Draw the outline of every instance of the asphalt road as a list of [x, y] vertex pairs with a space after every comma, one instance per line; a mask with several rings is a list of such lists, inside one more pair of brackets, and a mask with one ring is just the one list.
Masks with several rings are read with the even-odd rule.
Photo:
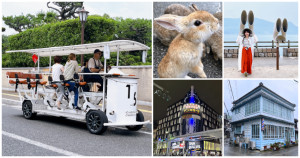
[[3, 92], [2, 117], [2, 156], [61, 156], [68, 155], [99, 156], [152, 156], [152, 134], [147, 127], [145, 127], [139, 131], [133, 132], [121, 127], [115, 128], [109, 127], [105, 133], [101, 135], [94, 135], [89, 133], [84, 122], [75, 121], [64, 118], [42, 115], [38, 115], [36, 119], [30, 120], [25, 119], [22, 115], [21, 108], [16, 104], [6, 99], [15, 100], [19, 99], [15, 95]]

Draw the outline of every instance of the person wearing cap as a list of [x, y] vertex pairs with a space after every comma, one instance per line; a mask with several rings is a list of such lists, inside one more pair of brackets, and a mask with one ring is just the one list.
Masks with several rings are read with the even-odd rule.
[[252, 34], [252, 30], [248, 28], [247, 28], [243, 30], [242, 35], [239, 35], [236, 42], [239, 44], [238, 63], [238, 71], [240, 71], [247, 77], [248, 74], [252, 74], [252, 63], [254, 55], [254, 48], [255, 42], [256, 44], [258, 40], [256, 35], [253, 32]]
[[[101, 63], [100, 59], [102, 55], [102, 51], [98, 50], [100, 49], [95, 49], [94, 52], [94, 54], [93, 58], [90, 58], [87, 65], [87, 71], [89, 71], [91, 73], [99, 73], [103, 67], [102, 63]], [[103, 91], [103, 80], [101, 76], [99, 75], [85, 75], [85, 81], [88, 82], [96, 82], [101, 84], [101, 88], [100, 86], [99, 91]]]

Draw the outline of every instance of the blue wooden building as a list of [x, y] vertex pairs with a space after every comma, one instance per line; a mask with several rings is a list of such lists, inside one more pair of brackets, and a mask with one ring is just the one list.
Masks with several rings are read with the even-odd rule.
[[231, 136], [233, 140], [238, 136], [255, 142], [257, 149], [263, 150], [264, 146], [268, 146], [276, 142], [295, 141], [294, 115], [295, 107], [296, 105], [290, 102], [266, 87], [260, 82], [259, 86], [233, 102], [232, 113], [232, 129]]

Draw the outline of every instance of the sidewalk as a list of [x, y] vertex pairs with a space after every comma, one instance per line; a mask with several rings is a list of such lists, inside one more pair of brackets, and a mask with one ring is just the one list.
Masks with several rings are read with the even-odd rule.
[[[296, 57], [283, 57], [279, 59], [279, 70], [276, 70], [276, 58], [267, 57], [267, 58], [260, 57], [258, 58], [254, 58], [252, 68], [252, 74], [247, 77], [248, 78], [297, 78], [298, 76], [298, 58]], [[242, 73], [238, 72], [237, 61], [238, 63], [237, 58], [224, 58], [224, 77], [227, 78], [246, 78]]]
[[282, 148], [278, 151], [265, 151], [253, 150], [245, 149], [233, 146], [228, 144], [224, 144], [224, 156], [298, 156], [298, 146], [294, 146], [284, 149], [286, 148]]

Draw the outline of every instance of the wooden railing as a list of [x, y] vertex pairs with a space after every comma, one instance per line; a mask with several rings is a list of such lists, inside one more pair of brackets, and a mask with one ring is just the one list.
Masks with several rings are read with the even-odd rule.
[[[258, 41], [255, 46], [256, 48], [261, 47], [270, 47], [275, 48], [277, 43], [277, 41], [276, 43], [273, 39], [272, 41]], [[292, 41], [288, 40], [288, 41], [284, 43], [280, 43], [279, 46], [281, 47], [285, 47], [289, 48], [294, 47], [298, 47], [298, 41]], [[235, 42], [237, 41], [224, 41], [224, 43], [233, 43], [236, 45], [227, 45], [225, 46], [224, 44], [224, 48], [229, 47], [239, 47], [237, 43]], [[258, 44], [263, 44], [261, 43], [268, 43], [271, 45], [260, 45]], [[296, 43], [296, 45], [290, 45], [293, 44]]]

